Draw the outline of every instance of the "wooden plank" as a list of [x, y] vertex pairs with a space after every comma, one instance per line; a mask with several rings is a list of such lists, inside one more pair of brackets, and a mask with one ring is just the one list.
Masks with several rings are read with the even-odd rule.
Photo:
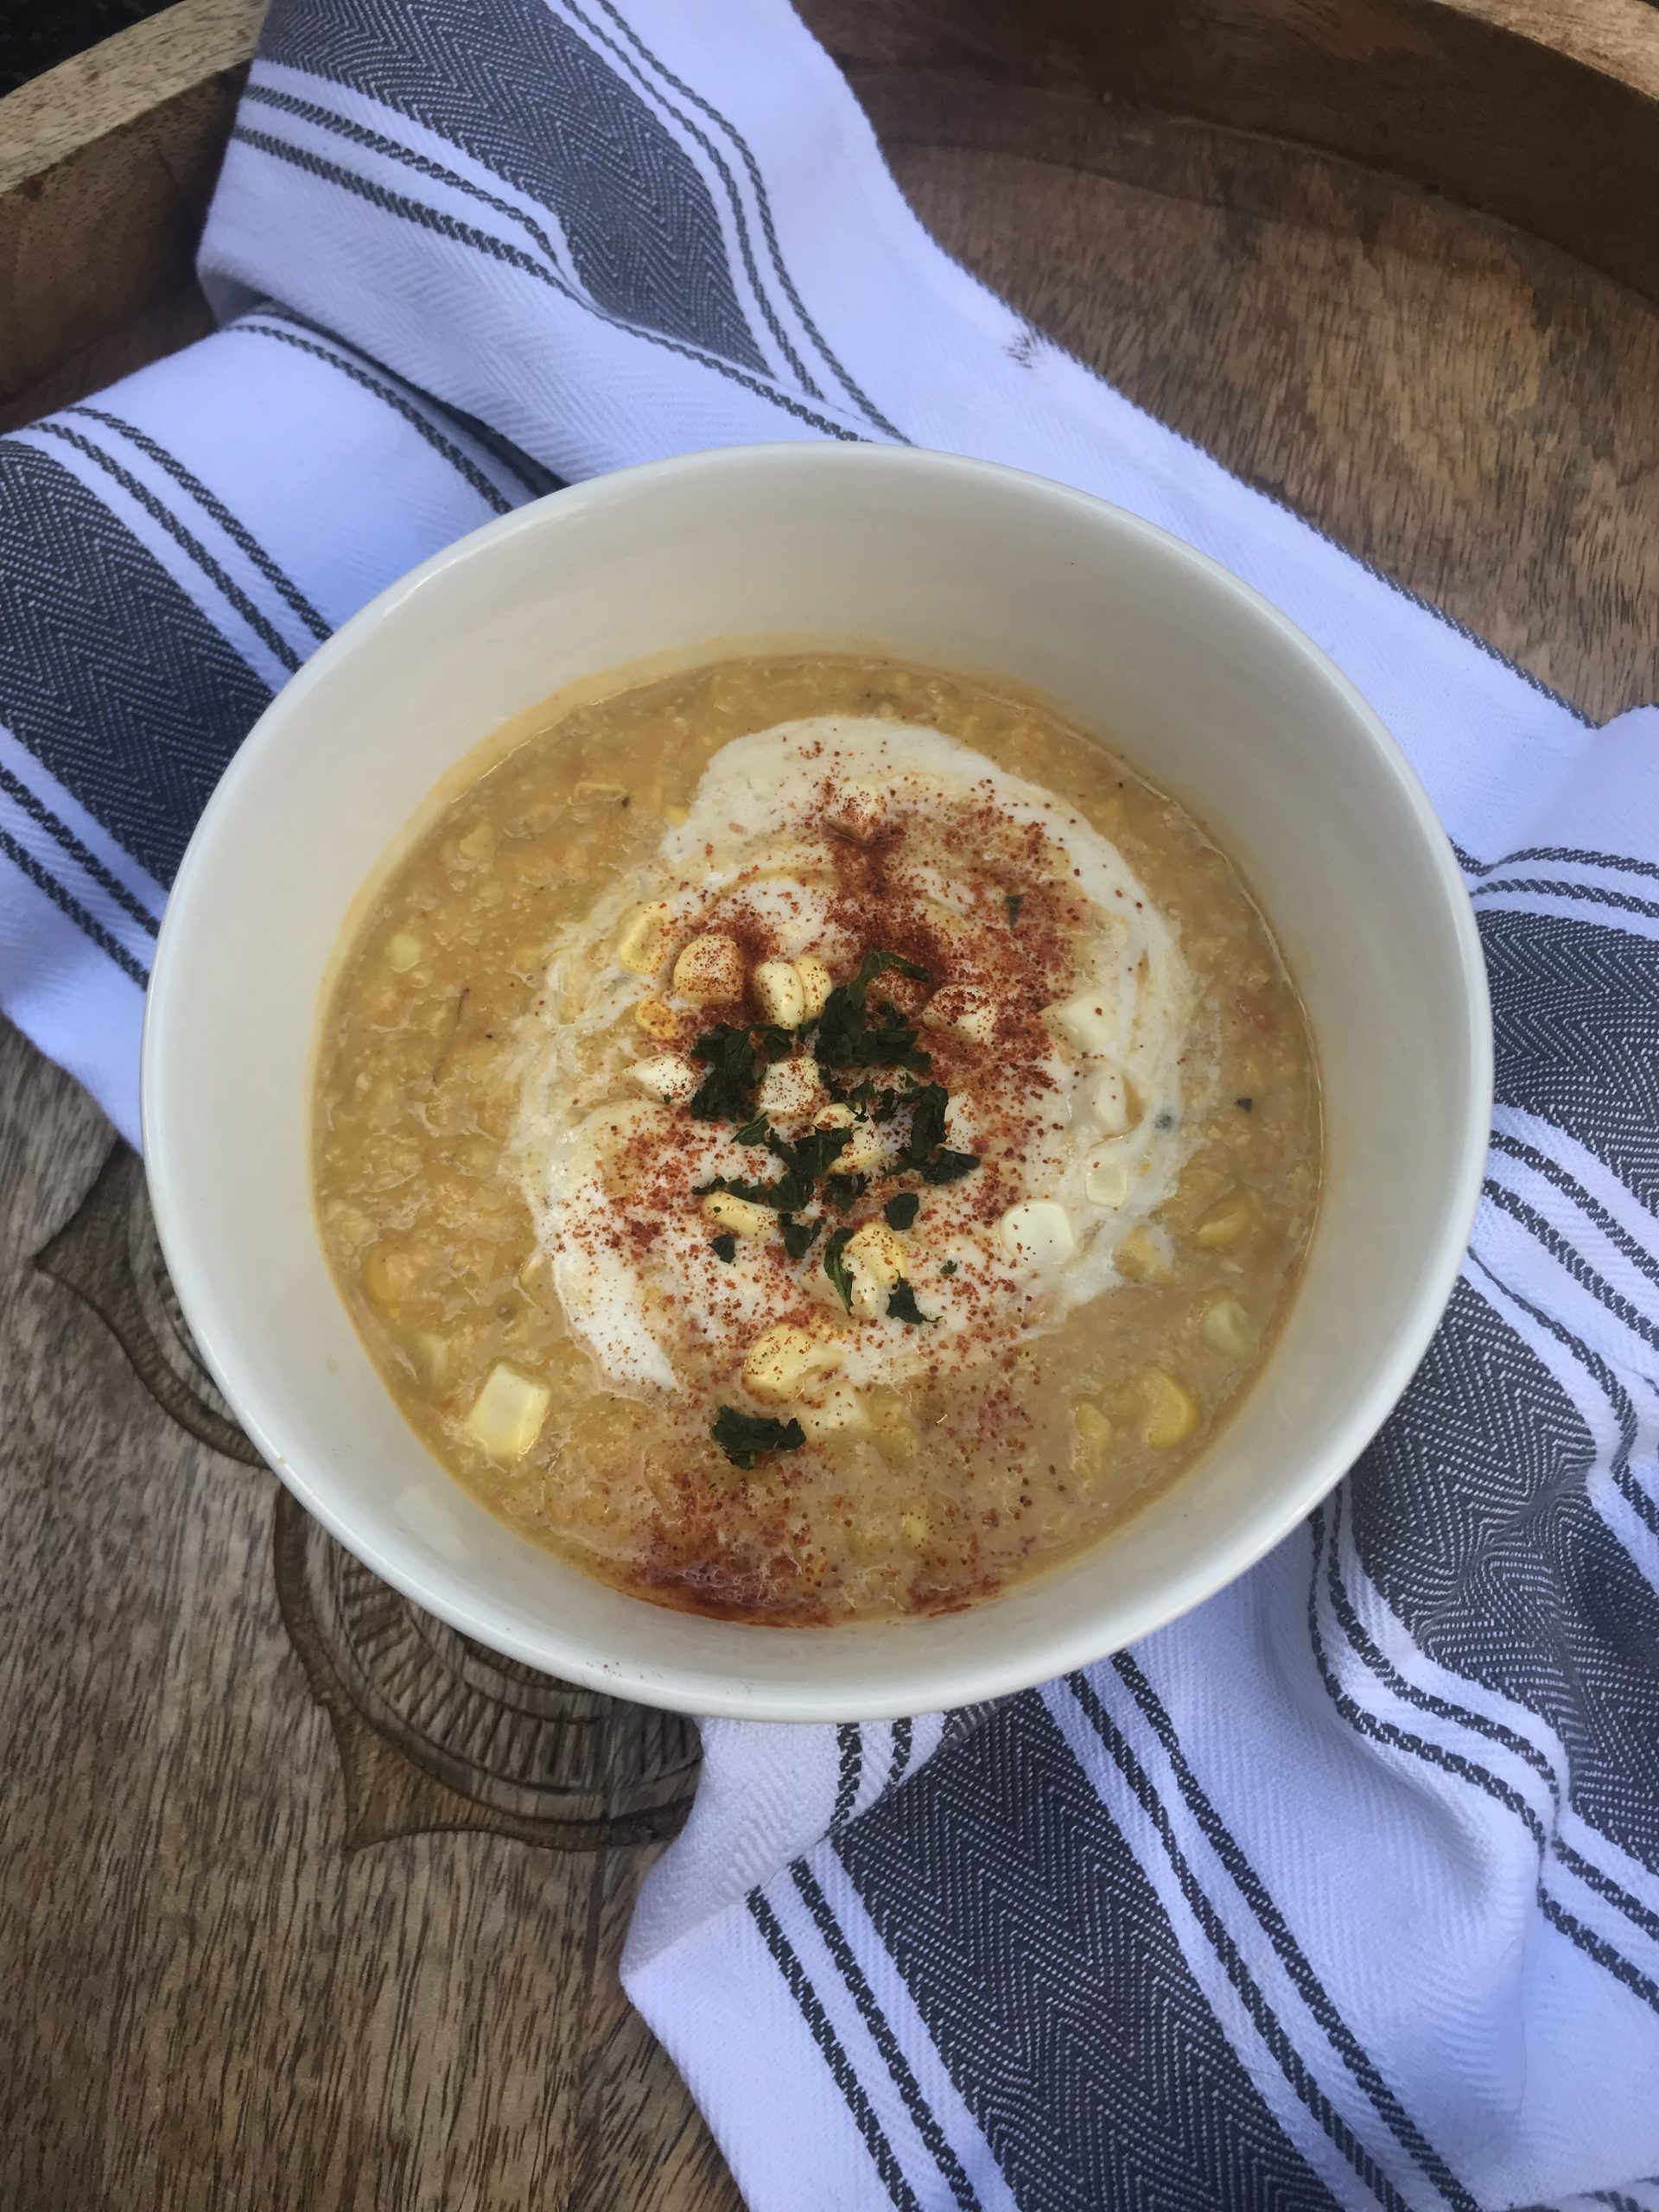
[[801, 13], [836, 57], [858, 70], [905, 69], [1122, 99], [1327, 150], [1430, 187], [1548, 239], [1656, 299], [1659, 291], [1659, 21], [1648, 0], [1204, 0], [1204, 5], [1171, 6], [1166, 0], [904, 0], [878, 8], [867, 0], [804, 0]]
[[1514, 228], [1339, 160], [1096, 99], [878, 69], [856, 79], [901, 186], [946, 247], [1131, 397], [1599, 717], [1659, 696], [1659, 311], [1626, 289]]
[[[25, 397], [80, 355], [82, 374], [104, 376], [111, 340], [146, 315], [157, 352], [206, 324], [192, 276], [197, 237], [263, 10], [263, 0], [178, 0], [174, 7], [116, 35], [0, 100], [0, 407], [10, 420], [27, 419]], [[43, 404], [57, 404], [49, 385]]]

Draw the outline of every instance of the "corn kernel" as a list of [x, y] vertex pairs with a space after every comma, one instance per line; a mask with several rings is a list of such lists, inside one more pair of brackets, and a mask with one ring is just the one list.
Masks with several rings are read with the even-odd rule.
[[906, 1274], [908, 1257], [906, 1246], [896, 1232], [884, 1222], [872, 1222], [857, 1230], [844, 1249], [848, 1261], [863, 1267], [877, 1284], [885, 1288], [896, 1284]]
[[753, 1395], [766, 1402], [783, 1402], [793, 1397], [812, 1379], [834, 1370], [843, 1357], [840, 1346], [792, 1323], [778, 1323], [766, 1329], [749, 1348], [742, 1369], [744, 1382]]
[[1253, 1357], [1259, 1348], [1260, 1336], [1255, 1325], [1240, 1300], [1225, 1292], [1212, 1295], [1202, 1304], [1199, 1320], [1200, 1332], [1207, 1344], [1227, 1357], [1241, 1361]]
[[626, 971], [647, 977], [657, 976], [668, 959], [672, 937], [671, 909], [664, 901], [652, 901], [639, 910], [620, 941], [617, 956], [619, 963]]
[[491, 1371], [466, 1421], [468, 1431], [485, 1452], [500, 1461], [512, 1461], [523, 1457], [538, 1437], [550, 1402], [550, 1390], [499, 1363]]
[[1143, 1439], [1154, 1450], [1170, 1450], [1188, 1440], [1197, 1428], [1200, 1408], [1192, 1391], [1164, 1369], [1149, 1364], [1141, 1370], [1140, 1382], [1143, 1411]]
[[1169, 1258], [1161, 1240], [1143, 1224], [1130, 1231], [1116, 1246], [1113, 1257], [1117, 1271], [1128, 1280], [1153, 1282], [1168, 1281], [1173, 1272]]
[[758, 963], [751, 980], [756, 1002], [767, 1020], [786, 1029], [796, 1029], [804, 1019], [804, 993], [796, 965], [788, 961], [767, 960]]
[[719, 1227], [742, 1237], [756, 1237], [768, 1233], [778, 1220], [775, 1211], [728, 1192], [717, 1192], [706, 1194], [702, 1200], [702, 1212]]
[[673, 988], [682, 996], [698, 1005], [732, 1004], [743, 995], [745, 973], [741, 952], [735, 941], [724, 934], [710, 932], [696, 937], [680, 952], [673, 970]]
[[1250, 1236], [1260, 1226], [1262, 1213], [1261, 1202], [1253, 1191], [1242, 1187], [1217, 1200], [1200, 1218], [1194, 1232], [1195, 1242], [1205, 1249], [1225, 1249]]

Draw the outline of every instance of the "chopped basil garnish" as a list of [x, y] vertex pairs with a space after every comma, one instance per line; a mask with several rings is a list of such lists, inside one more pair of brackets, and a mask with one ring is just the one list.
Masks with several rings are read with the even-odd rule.
[[724, 1262], [730, 1263], [734, 1260], [736, 1249], [736, 1238], [734, 1233], [725, 1232], [715, 1236], [712, 1241], [712, 1249], [718, 1258]]
[[782, 1184], [761, 1184], [740, 1178], [715, 1177], [704, 1184], [694, 1186], [693, 1195], [702, 1196], [715, 1192], [723, 1192], [748, 1202], [767, 1206], [785, 1205], [785, 1201], [777, 1197]]
[[1009, 927], [1014, 928], [1018, 923], [1020, 910], [1024, 902], [1024, 894], [1009, 894], [1005, 897], [1005, 906], [1007, 910]]
[[889, 1317], [898, 1319], [912, 1325], [926, 1325], [935, 1324], [939, 1317], [925, 1316], [917, 1306], [913, 1289], [907, 1279], [901, 1278], [890, 1291], [887, 1301], [887, 1311]]
[[773, 1417], [750, 1414], [722, 1403], [712, 1425], [711, 1435], [730, 1463], [741, 1470], [752, 1470], [760, 1452], [777, 1450], [791, 1451], [800, 1449], [806, 1441], [804, 1432], [798, 1419], [782, 1422]]
[[931, 1185], [938, 1186], [954, 1183], [975, 1170], [980, 1164], [977, 1155], [943, 1147], [919, 1169], [923, 1181]]
[[833, 1232], [826, 1245], [823, 1264], [824, 1273], [836, 1290], [847, 1312], [851, 1313], [851, 1278], [843, 1255], [853, 1231], [844, 1228]]
[[918, 1087], [909, 1098], [912, 1115], [911, 1132], [899, 1164], [905, 1167], [920, 1167], [944, 1139], [949, 1095], [943, 1085], [932, 1082]]
[[810, 1131], [791, 1146], [784, 1146], [781, 1141], [772, 1148], [811, 1181], [827, 1173], [852, 1138], [850, 1129], [831, 1128]]
[[747, 1028], [721, 1022], [698, 1037], [692, 1048], [694, 1058], [709, 1065], [709, 1071], [690, 1102], [688, 1110], [693, 1118], [708, 1121], [721, 1120], [747, 1121], [751, 1111], [753, 1090], [759, 1078], [760, 1065]]
[[958, 1263], [952, 1259], [942, 1264], [939, 1272], [943, 1277], [950, 1277], [955, 1275], [958, 1270]]
[[766, 1144], [770, 1125], [765, 1114], [758, 1114], [735, 1131], [735, 1142], [744, 1146], [757, 1146]]
[[854, 1173], [839, 1173], [831, 1174], [825, 1179], [824, 1190], [827, 1199], [840, 1211], [848, 1212], [868, 1187], [869, 1178], [867, 1174]]
[[733, 1177], [717, 1177], [695, 1188], [695, 1196], [719, 1191], [784, 1211], [792, 1212], [809, 1204], [814, 1186], [849, 1142], [851, 1132], [842, 1129], [812, 1131], [793, 1146], [768, 1127], [760, 1141], [785, 1166], [785, 1173], [772, 1183], [762, 1184]]
[[787, 1057], [792, 1049], [794, 1040], [791, 1033], [776, 1025], [765, 1025], [758, 1032], [761, 1040], [761, 1051], [768, 1063], [774, 1063]]
[[895, 1065], [925, 1071], [931, 1065], [930, 1057], [917, 1047], [916, 1033], [891, 1005], [883, 1005], [872, 1020], [866, 1007], [869, 986], [890, 968], [921, 982], [931, 981], [926, 970], [899, 956], [875, 949], [866, 954], [855, 977], [834, 988], [817, 1022], [814, 1051], [821, 1068], [838, 1070]]
[[1253, 1097], [1246, 1096], [1236, 1097], [1235, 1103], [1236, 1108], [1247, 1113], [1253, 1110]]
[[804, 1255], [823, 1226], [822, 1223], [801, 1223], [786, 1215], [780, 1221], [781, 1234], [787, 1255], [791, 1260], [799, 1260]]
[[887, 1200], [883, 1210], [887, 1223], [896, 1230], [907, 1230], [912, 1226], [919, 1208], [919, 1198], [913, 1192], [901, 1192]]

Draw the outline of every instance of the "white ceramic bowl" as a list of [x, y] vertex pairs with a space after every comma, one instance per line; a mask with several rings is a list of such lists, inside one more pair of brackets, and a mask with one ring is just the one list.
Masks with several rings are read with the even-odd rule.
[[[166, 1261], [201, 1351], [257, 1446], [304, 1505], [388, 1583], [480, 1642], [559, 1676], [668, 1707], [781, 1720], [839, 1719], [921, 1712], [1014, 1690], [1109, 1652], [1173, 1618], [1249, 1567], [1308, 1512], [1363, 1447], [1412, 1376], [1452, 1287], [1478, 1190], [1491, 1090], [1489, 1007], [1474, 922], [1447, 844], [1419, 785], [1376, 716], [1313, 643], [1243, 585], [1181, 543], [1122, 512], [1034, 478], [926, 452], [798, 445], [714, 452], [621, 473], [550, 497], [476, 532], [396, 584], [324, 646], [271, 704], [219, 785], [189, 847], [162, 928], [144, 1034], [143, 1109], [150, 1190]], [[1315, 1025], [1330, 1145], [1323, 1207], [1300, 1294], [1262, 1378], [1200, 1463], [1102, 1548], [965, 1614], [825, 1630], [746, 1627], [666, 1611], [600, 1585], [508, 1530], [430, 1459], [379, 1382], [334, 1288], [314, 1223], [308, 1174], [309, 1084], [321, 985], [349, 909], [441, 779], [503, 722], [573, 682], [664, 652], [776, 639], [876, 649], [1039, 688], [1193, 808], [1243, 869], [1279, 933]]]

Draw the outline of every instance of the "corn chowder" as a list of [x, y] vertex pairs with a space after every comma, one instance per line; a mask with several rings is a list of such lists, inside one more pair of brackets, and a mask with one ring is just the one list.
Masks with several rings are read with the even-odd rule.
[[794, 1624], [961, 1606], [1103, 1535], [1202, 1450], [1254, 1373], [1292, 1292], [1317, 1203], [1320, 1135], [1313, 1056], [1302, 1012], [1266, 924], [1232, 867], [1186, 813], [1054, 715], [972, 682], [887, 662], [828, 656], [728, 661], [568, 714], [465, 791], [399, 868], [350, 952], [327, 1014], [315, 1155], [322, 1235], [343, 1293], [384, 1377], [440, 1459], [524, 1532], [642, 1595], [728, 1617]]

